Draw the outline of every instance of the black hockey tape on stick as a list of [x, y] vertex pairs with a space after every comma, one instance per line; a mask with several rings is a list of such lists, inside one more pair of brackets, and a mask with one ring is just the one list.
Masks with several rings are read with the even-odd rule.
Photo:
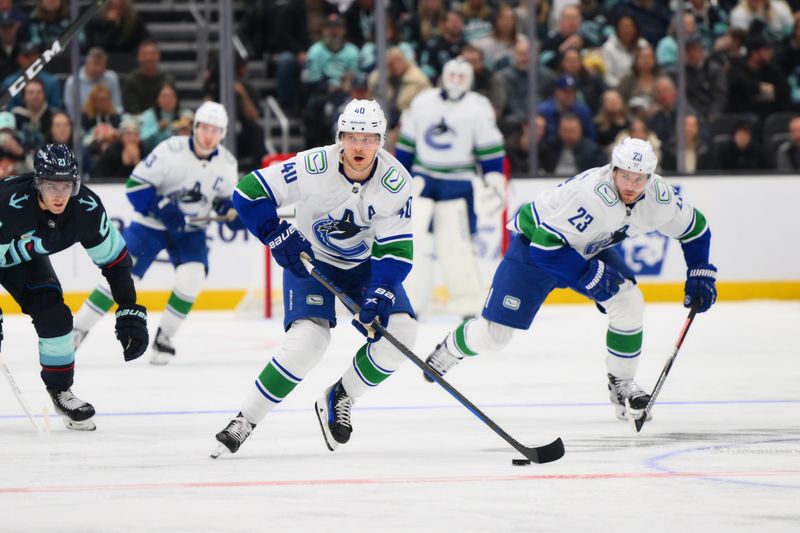
[[[546, 463], [555, 461], [561, 458], [565, 453], [563, 441], [559, 438], [548, 444], [537, 447], [529, 447], [522, 444], [508, 434], [476, 406], [445, 380], [426, 363], [418, 357], [407, 347], [398, 340], [375, 319], [369, 326], [380, 333], [384, 338], [450, 394], [479, 419], [531, 462], [538, 463]], [[301, 252], [301, 258], [310, 275], [330, 291], [356, 316], [360, 313], [360, 307], [345, 293], [329, 280], [312, 264], [309, 256]]]
[[0, 98], [0, 109], [5, 109], [10, 99], [22, 91], [29, 81], [35, 78], [54, 57], [64, 50], [70, 41], [97, 12], [100, 7], [104, 4], [106, 0], [94, 0], [79, 17], [68, 26], [60, 37], [48, 45], [37, 60], [24, 71], [20, 75], [9, 87], [5, 93]]
[[629, 403], [626, 397], [626, 416], [636, 432], [640, 432], [654, 406], [657, 397], [659, 393], [683, 343], [700, 305], [700, 301], [696, 301], [691, 308], [680, 334], [671, 356], [667, 361], [658, 379], [647, 405], [639, 417], [635, 417], [632, 415]]

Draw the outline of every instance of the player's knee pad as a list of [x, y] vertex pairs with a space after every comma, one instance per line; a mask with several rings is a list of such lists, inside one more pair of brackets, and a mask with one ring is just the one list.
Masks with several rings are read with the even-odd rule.
[[[418, 326], [417, 321], [407, 314], [403, 313], [399, 313], [391, 315], [387, 330], [402, 344], [412, 350], [416, 342], [418, 331]], [[381, 338], [378, 342], [373, 345], [370, 353], [379, 367], [394, 371], [404, 362], [406, 357], [395, 347], [384, 338]]]
[[644, 311], [644, 300], [643, 295], [638, 286], [627, 280], [620, 288], [616, 295], [602, 304], [609, 317], [609, 325], [615, 329], [628, 331], [637, 329], [642, 327]]
[[23, 313], [29, 315], [40, 338], [49, 338], [61, 336], [71, 331], [73, 326], [71, 311], [64, 302], [60, 286], [57, 280], [52, 278], [32, 279], [25, 287], [21, 306]]
[[199, 262], [188, 262], [177, 266], [175, 272], [175, 291], [188, 297], [196, 298], [199, 294], [205, 281], [206, 275], [205, 266]]
[[295, 376], [302, 379], [320, 361], [330, 342], [330, 330], [329, 323], [325, 320], [314, 318], [295, 320], [286, 333], [279, 353], [276, 357], [280, 364]]
[[502, 350], [510, 341], [513, 335], [514, 330], [513, 328], [489, 321], [482, 317], [472, 321], [467, 325], [465, 334], [467, 346], [476, 353], [480, 353], [486, 351], [496, 352]]

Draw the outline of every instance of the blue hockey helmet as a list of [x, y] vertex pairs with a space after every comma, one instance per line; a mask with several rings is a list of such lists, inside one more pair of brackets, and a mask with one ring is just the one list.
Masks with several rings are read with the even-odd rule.
[[81, 181], [78, 169], [78, 162], [70, 148], [62, 144], [44, 144], [37, 152], [34, 159], [34, 183], [38, 191], [42, 181], [64, 181], [73, 183], [72, 196], [76, 196], [80, 188]]

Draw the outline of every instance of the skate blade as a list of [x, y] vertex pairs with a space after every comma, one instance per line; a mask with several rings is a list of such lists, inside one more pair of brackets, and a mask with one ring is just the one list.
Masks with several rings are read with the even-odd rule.
[[227, 447], [222, 444], [219, 444], [215, 450], [210, 453], [210, 458], [215, 459], [219, 458], [222, 455], [230, 453], [230, 452]]
[[96, 426], [93, 420], [93, 417], [83, 421], [76, 421], [72, 420], [65, 416], [62, 416], [62, 419], [67, 429], [78, 431], [96, 431]]
[[330, 432], [326, 422], [327, 417], [324, 409], [320, 408], [319, 402], [315, 402], [315, 410], [320, 426], [326, 446], [332, 453], [338, 445]]
[[152, 365], [161, 366], [167, 365], [174, 357], [173, 355], [165, 354], [152, 354], [148, 362]]

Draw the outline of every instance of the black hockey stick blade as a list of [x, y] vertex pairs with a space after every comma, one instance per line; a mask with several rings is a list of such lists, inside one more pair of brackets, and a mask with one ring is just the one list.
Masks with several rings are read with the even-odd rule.
[[[392, 345], [431, 378], [498, 435], [527, 459], [535, 463], [546, 463], [555, 461], [561, 458], [565, 452], [562, 440], [558, 438], [549, 444], [537, 447], [529, 447], [522, 444], [507, 433], [476, 406], [443, 378], [424, 361], [397, 339], [377, 321], [373, 321], [368, 327], [378, 332]], [[356, 315], [360, 314], [360, 307], [345, 293], [316, 268], [315, 268], [307, 254], [301, 252], [301, 258], [310, 275], [336, 296], [352, 314]]]
[[64, 50], [70, 41], [97, 12], [99, 8], [107, 0], [93, 0], [80, 16], [68, 26], [60, 36], [46, 47], [42, 52], [41, 56], [17, 77], [0, 99], [0, 109], [5, 109], [9, 101], [15, 96], [22, 91], [29, 81], [35, 78], [44, 67], [57, 55]]

